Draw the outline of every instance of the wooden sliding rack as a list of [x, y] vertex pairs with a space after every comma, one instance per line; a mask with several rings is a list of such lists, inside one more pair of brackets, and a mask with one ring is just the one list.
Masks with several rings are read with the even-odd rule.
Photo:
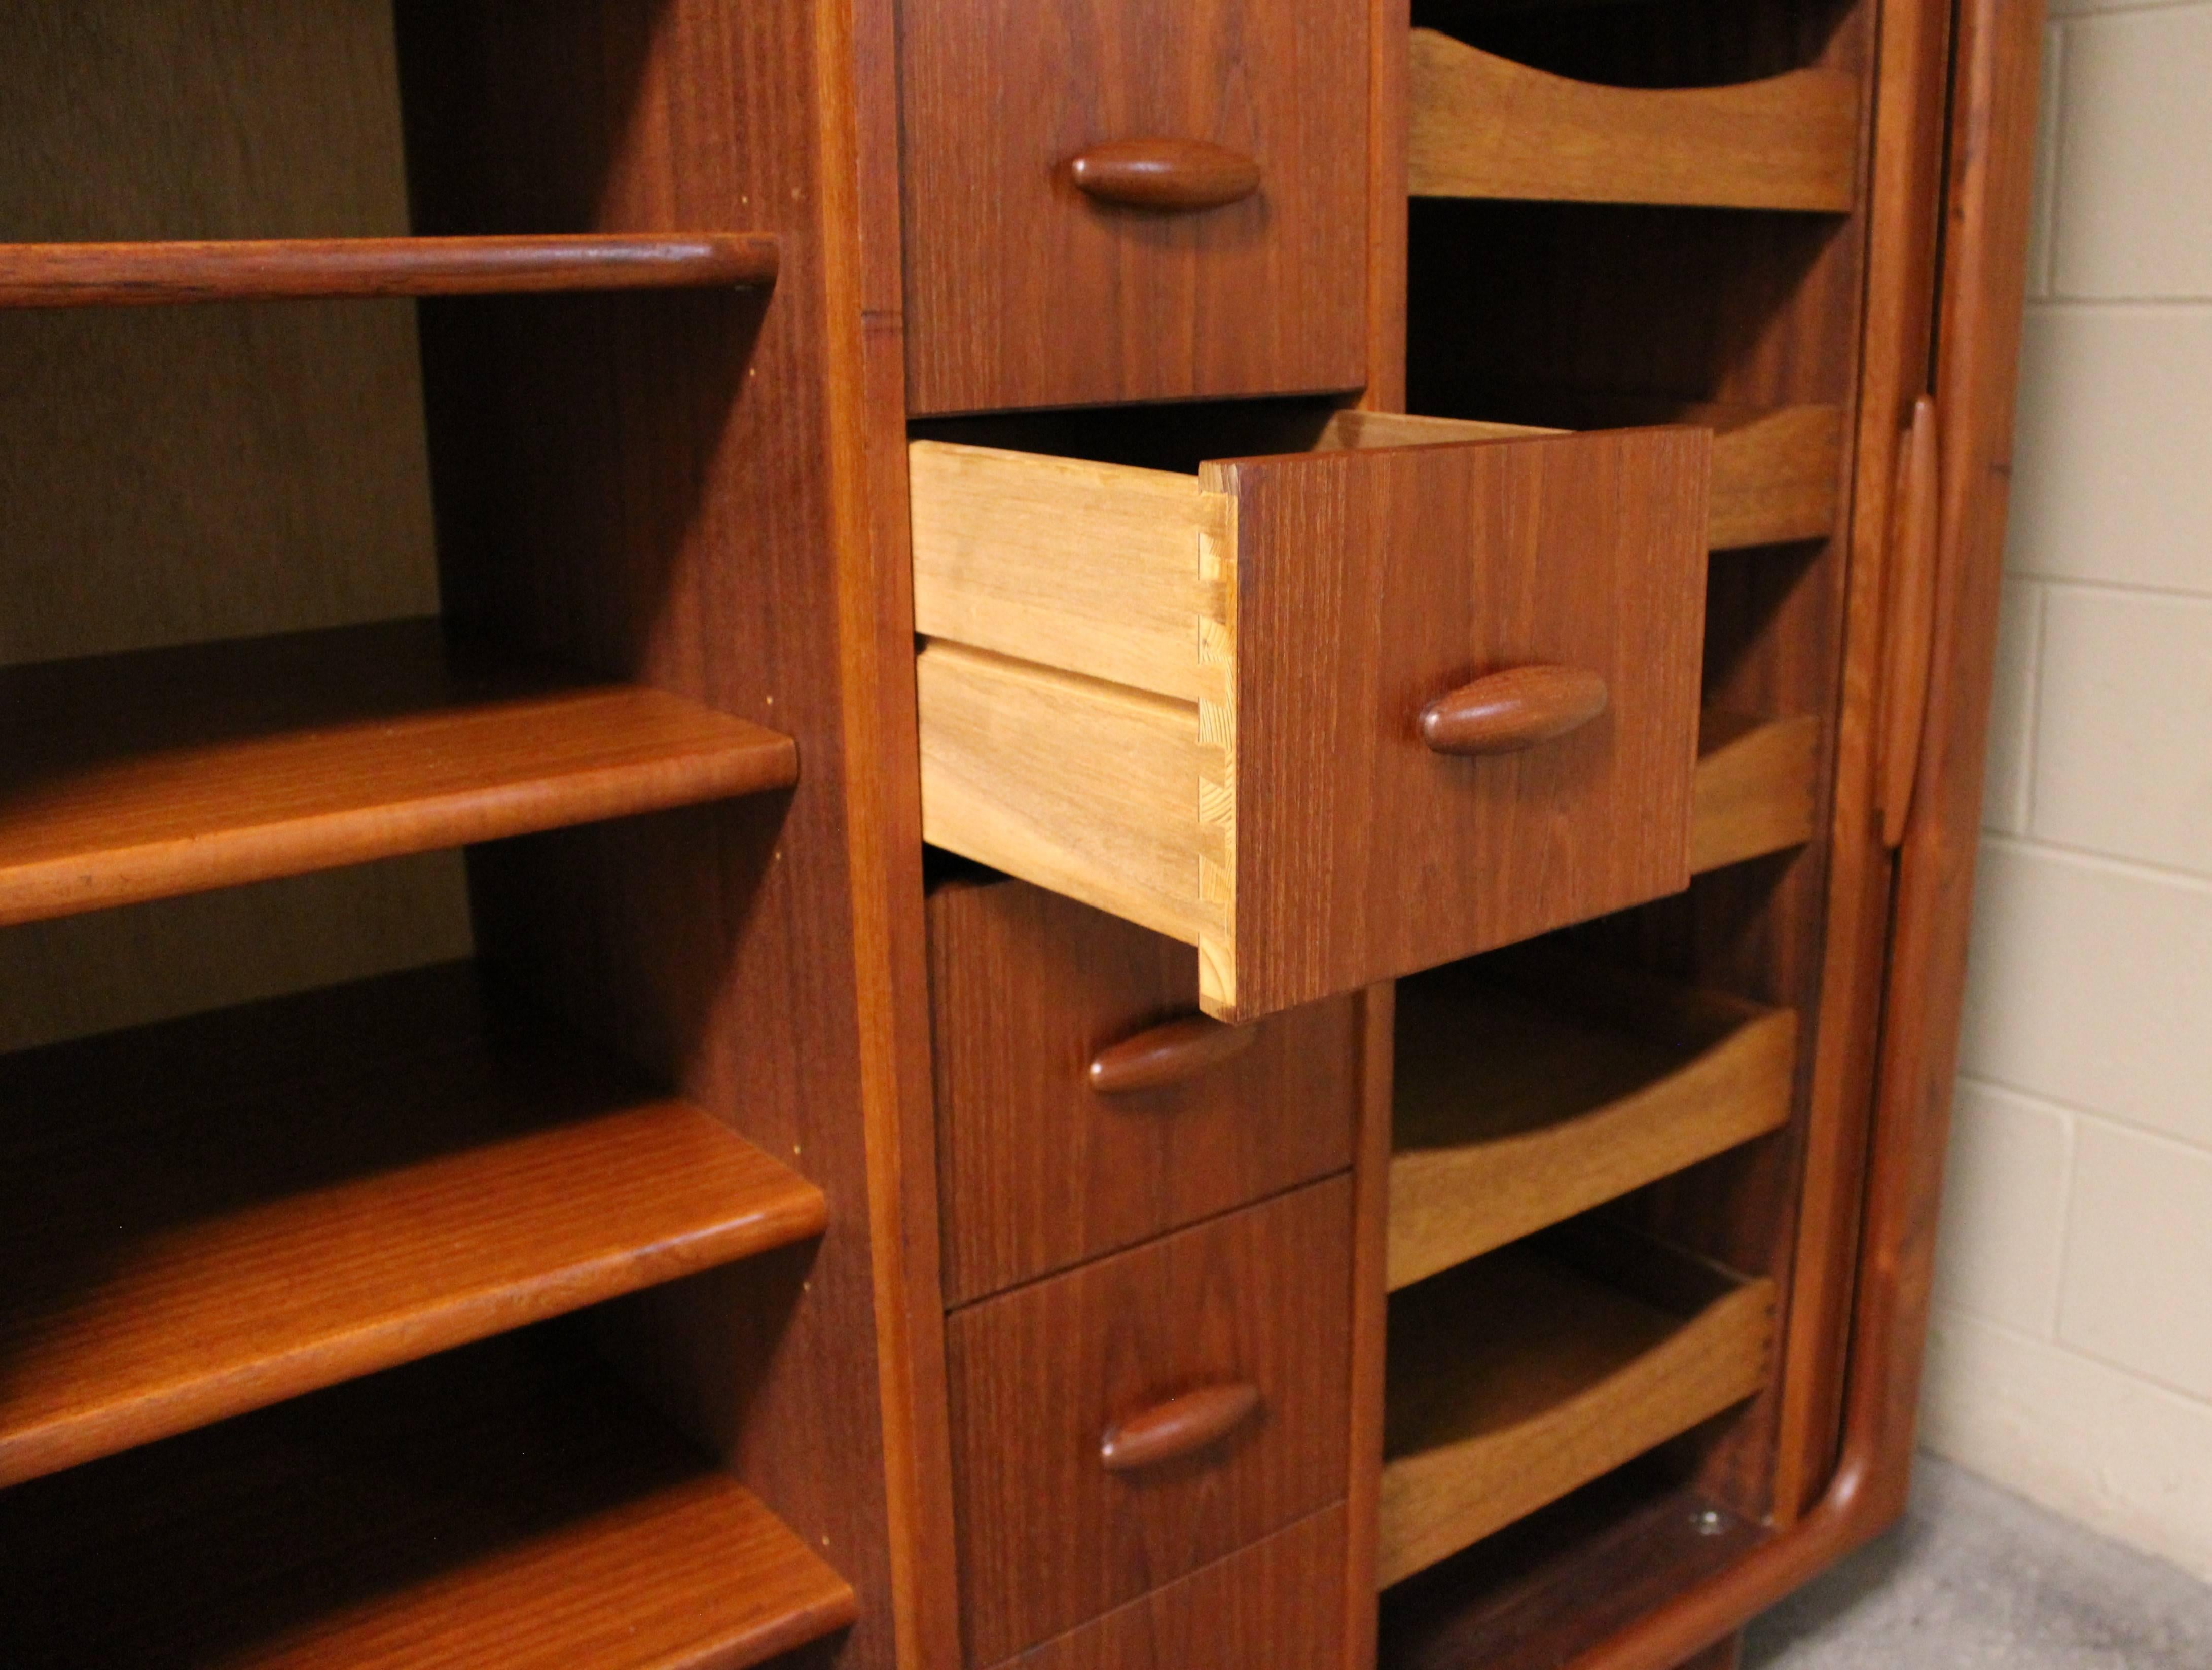
[[1746, 1278], [1675, 1248], [1595, 1229], [1533, 1247], [1510, 1247], [1404, 1290], [1390, 1301], [1390, 1402], [1382, 1484], [1380, 1577], [1387, 1586], [1434, 1564], [1755, 1394], [1771, 1369], [1775, 1284]]
[[1845, 70], [1813, 67], [1735, 86], [1656, 89], [1601, 86], [1528, 68], [1422, 27], [1412, 34], [1408, 152], [1412, 195], [1843, 212], [1853, 207], [1858, 170], [1859, 77]]
[[1856, 452], [1870, 19], [1835, 10], [1795, 30], [1751, 26], [1741, 8], [1499, 9], [1421, 0], [1408, 50], [1408, 403], [1414, 410], [1579, 430], [1686, 422], [1714, 432], [1702, 683], [1686, 894], [1399, 983], [1383, 1285], [1388, 1290], [1379, 1570], [1383, 1670], [1478, 1663], [1510, 1670], [1574, 1662], [1644, 1610], [1761, 1541], [1796, 1511], [1804, 1463], [1785, 1446], [1777, 1315], [1793, 1252], [1815, 1027], [1827, 1024], [1821, 969]]
[[1680, 989], [1652, 977], [1567, 959], [1501, 954], [1401, 981], [1398, 999], [1395, 1125], [1389, 1190], [1389, 1286], [1396, 1290], [1777, 1128], [1787, 1120], [1795, 1059], [1796, 1017], [1721, 993]]

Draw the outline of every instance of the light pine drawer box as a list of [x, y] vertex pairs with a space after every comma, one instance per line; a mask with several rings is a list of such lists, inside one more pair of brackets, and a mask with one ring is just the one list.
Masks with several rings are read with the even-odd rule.
[[925, 835], [930, 841], [1197, 947], [1201, 1008], [1224, 1021], [1252, 1017], [1420, 969], [1680, 890], [1688, 884], [1711, 438], [1698, 428], [1561, 433], [1340, 412], [1311, 451], [1204, 464], [1194, 476], [922, 440], [910, 448]]

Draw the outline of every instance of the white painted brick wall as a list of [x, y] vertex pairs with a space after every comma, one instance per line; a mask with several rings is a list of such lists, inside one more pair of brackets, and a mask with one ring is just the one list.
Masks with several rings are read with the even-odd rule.
[[1972, 969], [1923, 1430], [1930, 1447], [2055, 1508], [2212, 1578], [2212, 1], [2053, 0], [2012, 521]]

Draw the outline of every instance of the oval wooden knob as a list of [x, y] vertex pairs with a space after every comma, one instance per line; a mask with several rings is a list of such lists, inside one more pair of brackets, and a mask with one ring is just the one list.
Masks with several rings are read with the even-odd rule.
[[1553, 665], [1531, 665], [1509, 669], [1476, 680], [1431, 701], [1419, 715], [1419, 733], [1425, 744], [1439, 753], [1464, 756], [1494, 755], [1520, 750], [1565, 734], [1598, 717], [1607, 707], [1608, 692], [1604, 678], [1587, 670]]
[[1184, 138], [1141, 138], [1106, 142], [1087, 148], [1067, 164], [1073, 184], [1095, 199], [1126, 206], [1173, 211], [1189, 211], [1224, 206], [1252, 195], [1259, 187], [1261, 172], [1255, 160], [1212, 143]]
[[1099, 1451], [1103, 1466], [1110, 1472], [1125, 1472], [1150, 1467], [1184, 1456], [1221, 1440], [1246, 1422], [1258, 1409], [1261, 1400], [1259, 1388], [1249, 1382], [1228, 1382], [1200, 1388], [1114, 1424], [1103, 1436]]
[[1088, 1080], [1093, 1091], [1111, 1096], [1163, 1088], [1188, 1079], [1240, 1055], [1257, 1040], [1256, 1028], [1232, 1027], [1203, 1017], [1189, 1017], [1152, 1028], [1101, 1050], [1088, 1066]]

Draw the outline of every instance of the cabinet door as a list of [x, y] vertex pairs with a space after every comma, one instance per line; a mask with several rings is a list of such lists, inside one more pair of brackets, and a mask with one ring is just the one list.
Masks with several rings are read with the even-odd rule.
[[905, 0], [901, 11], [908, 404], [915, 413], [1349, 389], [1363, 384], [1369, 61], [1364, 0]]

